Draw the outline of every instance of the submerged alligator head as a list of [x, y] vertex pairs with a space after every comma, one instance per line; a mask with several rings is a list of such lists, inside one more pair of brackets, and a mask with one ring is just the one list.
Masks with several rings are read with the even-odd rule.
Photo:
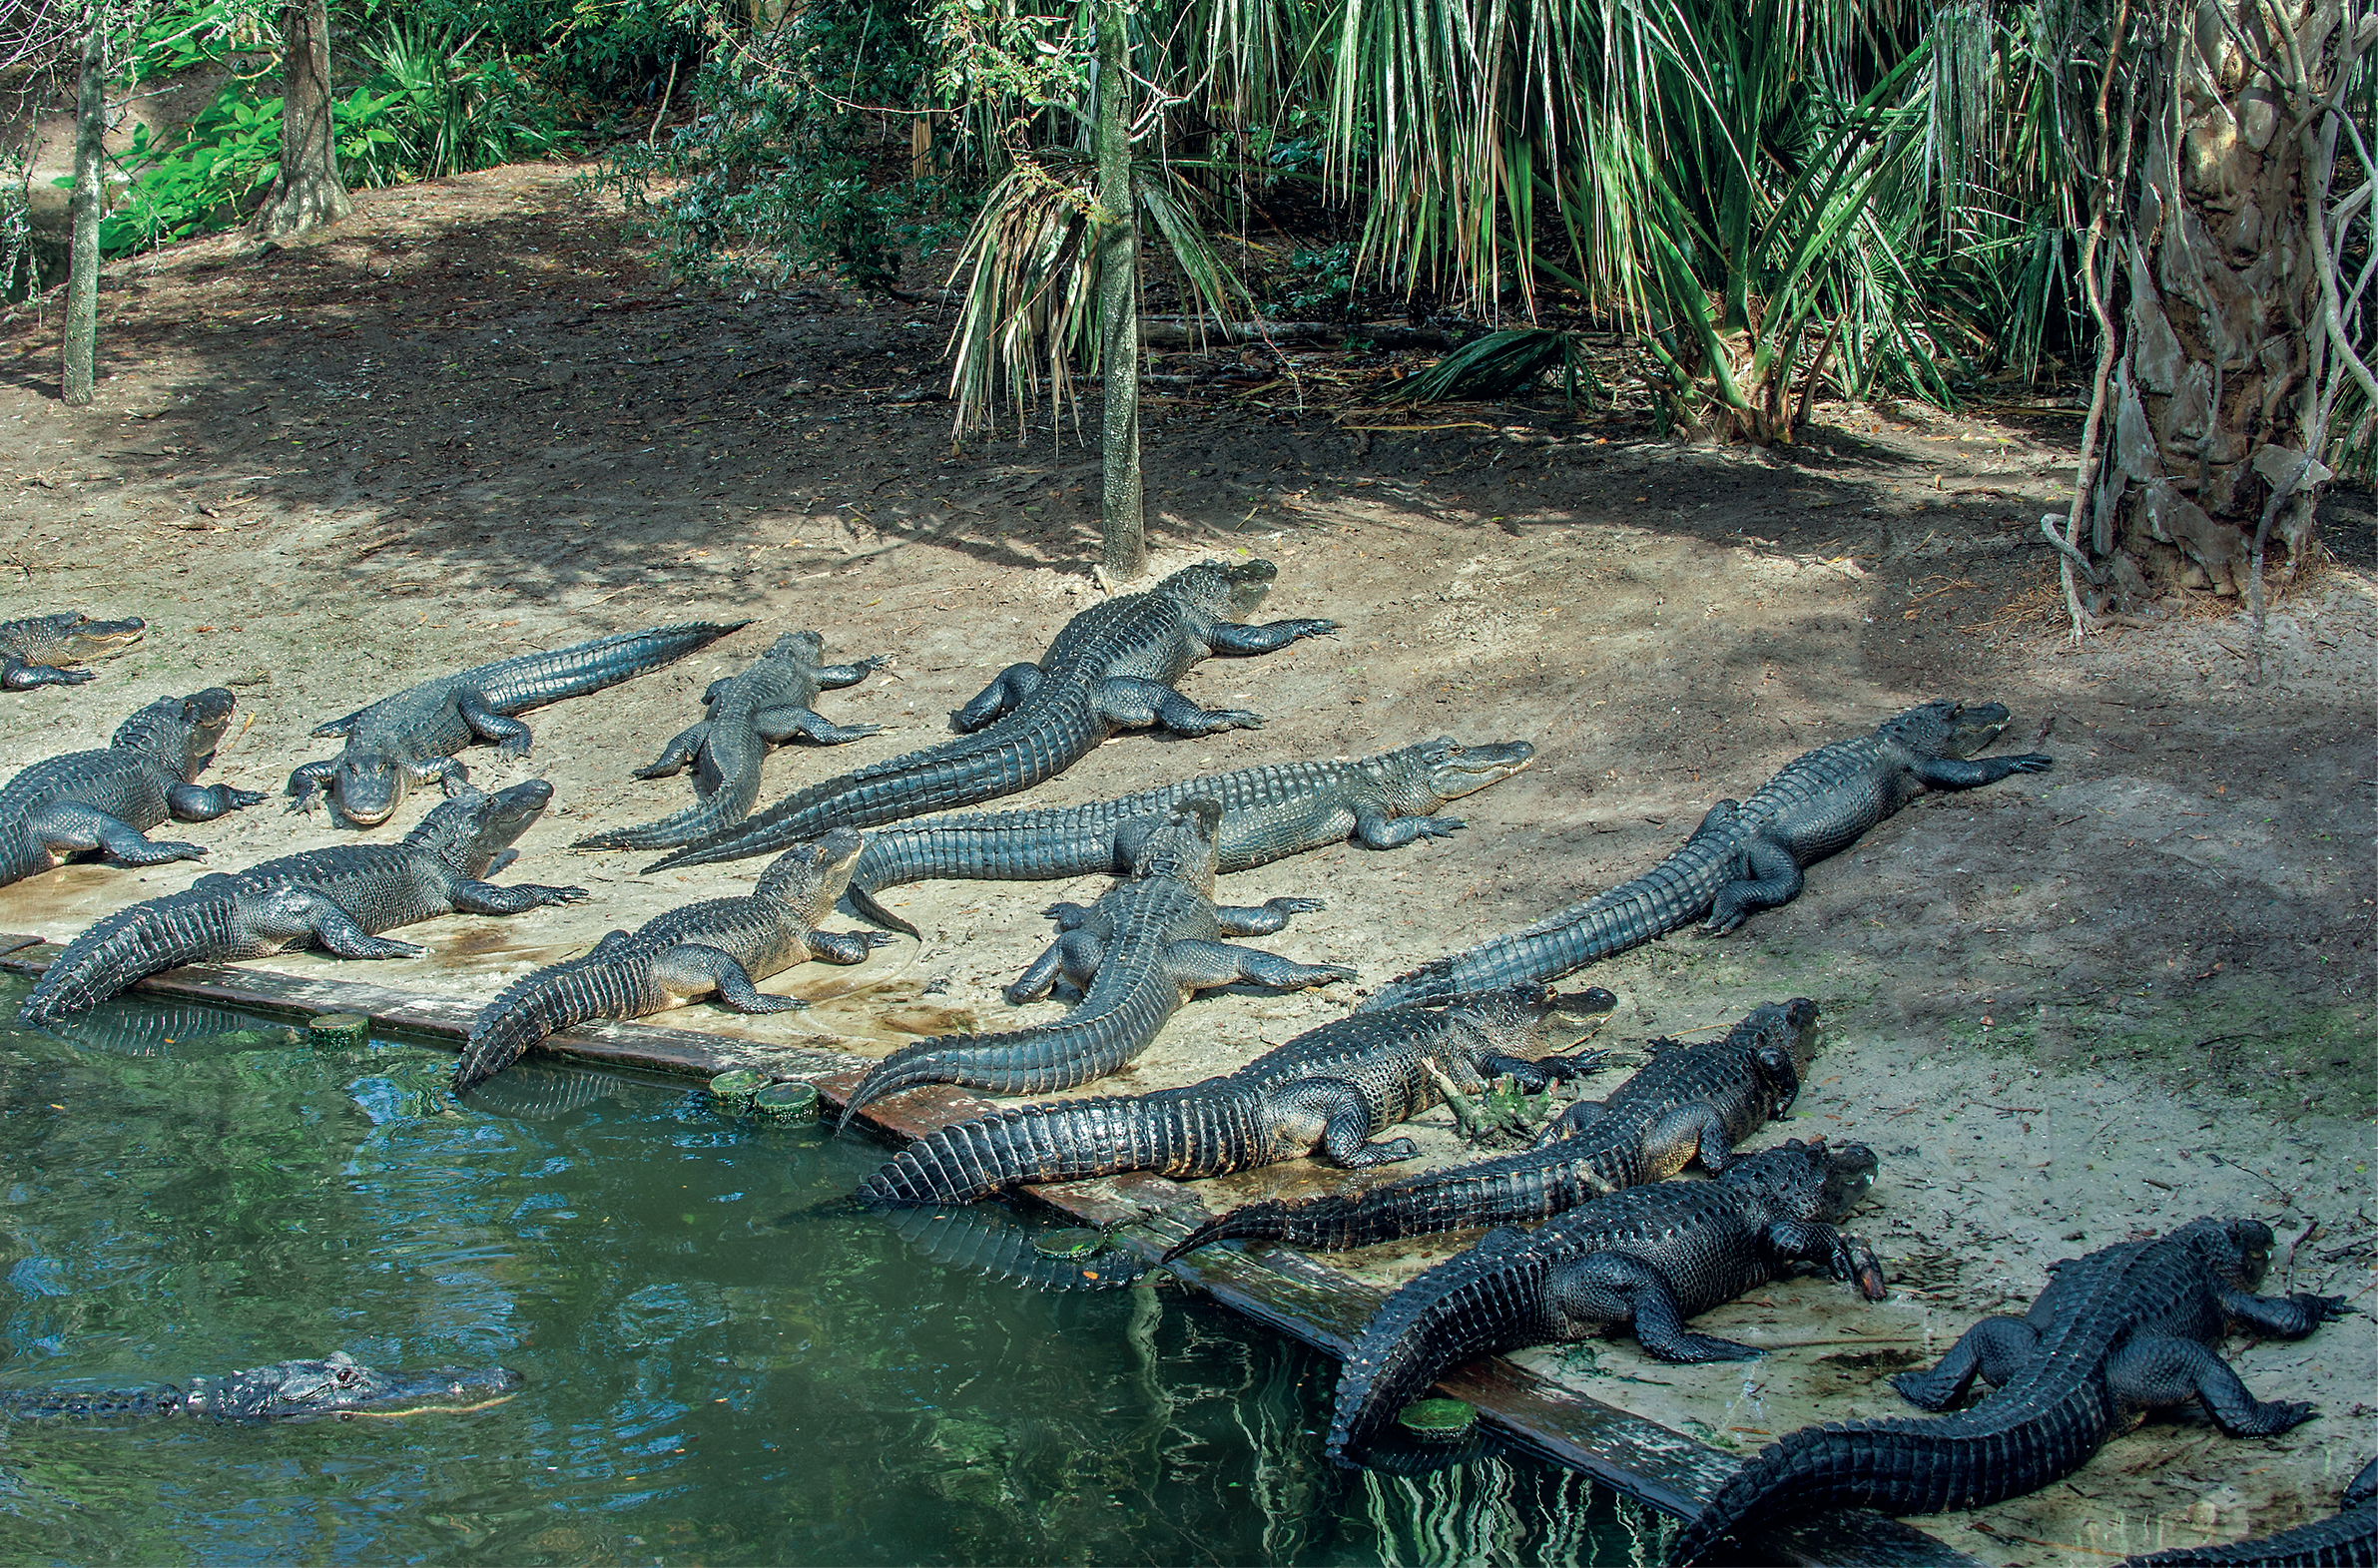
[[322, 1359], [294, 1359], [214, 1377], [195, 1377], [180, 1404], [184, 1413], [239, 1420], [291, 1419], [353, 1412], [388, 1413], [408, 1408], [474, 1402], [512, 1391], [524, 1383], [523, 1374], [505, 1367], [437, 1368], [414, 1372], [378, 1369], [360, 1364], [341, 1351]]
[[112, 736], [110, 747], [155, 759], [187, 783], [195, 780], [212, 762], [233, 715], [237, 701], [228, 689], [216, 687], [180, 698], [162, 697], [127, 719]]
[[1464, 746], [1447, 736], [1391, 754], [1372, 765], [1397, 811], [1413, 815], [1431, 814], [1440, 805], [1485, 788], [1530, 767], [1535, 749], [1524, 741]]
[[859, 830], [843, 825], [788, 850], [769, 865], [755, 885], [754, 896], [779, 900], [800, 915], [805, 924], [813, 928], [830, 916], [838, 899], [847, 889], [865, 842]]
[[1878, 728], [1878, 735], [1894, 741], [1920, 756], [1955, 759], [1971, 759], [1995, 743], [2011, 719], [2010, 711], [2001, 703], [1969, 704], [1944, 700], [1923, 704], [1888, 721]]
[[407, 843], [427, 850], [468, 878], [484, 878], [512, 844], [543, 812], [554, 796], [551, 784], [535, 779], [490, 794], [467, 785], [432, 810], [406, 838]]

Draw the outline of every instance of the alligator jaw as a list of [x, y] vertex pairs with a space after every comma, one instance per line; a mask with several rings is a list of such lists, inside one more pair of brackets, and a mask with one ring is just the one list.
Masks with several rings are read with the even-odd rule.
[[185, 1412], [225, 1419], [268, 1420], [363, 1413], [384, 1414], [425, 1407], [477, 1403], [515, 1390], [526, 1381], [522, 1374], [506, 1367], [440, 1368], [418, 1371], [382, 1370], [363, 1365], [340, 1351], [325, 1358], [291, 1360], [214, 1377], [195, 1378], [181, 1406]]
[[1436, 762], [1430, 773], [1430, 785], [1439, 798], [1448, 801], [1476, 792], [1531, 767], [1535, 750], [1530, 743], [1519, 741], [1458, 748], [1452, 756]]

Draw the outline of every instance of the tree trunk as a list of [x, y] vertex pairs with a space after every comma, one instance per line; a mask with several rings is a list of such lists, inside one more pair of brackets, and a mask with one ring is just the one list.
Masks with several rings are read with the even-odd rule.
[[1097, 9], [1098, 56], [1096, 137], [1099, 201], [1105, 222], [1100, 272], [1101, 360], [1104, 394], [1102, 433], [1102, 564], [1110, 579], [1132, 580], [1144, 573], [1146, 561], [1137, 405], [1140, 362], [1137, 314], [1137, 257], [1136, 204], [1130, 157], [1129, 79], [1126, 66], [1126, 7], [1118, 0], [1102, 0]]
[[268, 243], [282, 243], [346, 217], [353, 207], [336, 169], [325, 0], [292, 0], [283, 10], [285, 35], [281, 164], [279, 174], [258, 221], [257, 238]]
[[63, 344], [62, 400], [69, 405], [88, 405], [94, 398], [97, 325], [96, 300], [100, 268], [99, 228], [104, 201], [102, 170], [104, 123], [104, 5], [93, 5], [81, 51], [71, 203], [71, 246]]

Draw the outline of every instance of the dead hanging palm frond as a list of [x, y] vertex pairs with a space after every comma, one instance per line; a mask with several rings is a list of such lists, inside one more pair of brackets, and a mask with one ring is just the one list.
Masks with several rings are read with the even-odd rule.
[[1575, 334], [1554, 329], [1524, 328], [1496, 331], [1453, 350], [1427, 369], [1396, 383], [1385, 395], [1387, 399], [1419, 403], [1449, 400], [1488, 400], [1521, 394], [1533, 388], [1548, 373], [1558, 370], [1564, 395], [1573, 406], [1582, 385], [1589, 405], [1601, 399], [1604, 389], [1593, 374]]

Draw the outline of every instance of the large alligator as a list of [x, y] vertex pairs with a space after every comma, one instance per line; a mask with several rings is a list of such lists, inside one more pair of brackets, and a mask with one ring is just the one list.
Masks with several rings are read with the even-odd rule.
[[2169, 1549], [2127, 1559], [2120, 1568], [2371, 1568], [2378, 1563], [2378, 1458], [2372, 1460], [2347, 1484], [2336, 1514], [2267, 1536], [2220, 1545]]
[[220, 785], [199, 786], [192, 781], [211, 763], [234, 710], [234, 698], [227, 689], [213, 688], [181, 698], [163, 697], [127, 719], [106, 747], [51, 758], [25, 769], [0, 789], [0, 885], [52, 868], [66, 855], [97, 850], [119, 865], [148, 865], [206, 856], [205, 846], [181, 841], [152, 842], [144, 833], [167, 820], [208, 821], [263, 800], [262, 793]]
[[1148, 591], [1107, 600], [1073, 617], [1037, 663], [1011, 665], [951, 717], [962, 737], [794, 791], [770, 809], [659, 860], [652, 870], [767, 854], [834, 825], [865, 827], [1010, 794], [1058, 775], [1119, 730], [1155, 726], [1189, 738], [1262, 725], [1261, 716], [1240, 710], [1205, 711], [1173, 689], [1173, 683], [1209, 656], [1265, 654], [1339, 629], [1328, 619], [1293, 619], [1251, 627], [1235, 622], [1262, 602], [1278, 573], [1273, 562], [1253, 559], [1236, 563], [1202, 562], [1167, 577]]
[[556, 650], [497, 661], [411, 687], [310, 732], [317, 737], [344, 737], [341, 757], [298, 766], [286, 784], [294, 809], [310, 807], [317, 795], [330, 795], [340, 816], [357, 827], [375, 826], [392, 815], [409, 788], [439, 781], [449, 793], [468, 783], [468, 771], [454, 756], [475, 742], [496, 743], [507, 757], [526, 756], [533, 733], [514, 716], [558, 701], [603, 690], [664, 666], [740, 629], [750, 623], [684, 623], [607, 636]]
[[1063, 902], [1050, 908], [1063, 933], [1006, 991], [1010, 1003], [1044, 997], [1061, 974], [1085, 987], [1077, 1007], [1053, 1023], [987, 1036], [939, 1036], [901, 1048], [874, 1066], [853, 1090], [842, 1121], [873, 1100], [920, 1083], [958, 1083], [999, 1093], [1039, 1093], [1068, 1088], [1115, 1072], [1143, 1051], [1174, 1012], [1198, 990], [1243, 982], [1281, 988], [1305, 988], [1353, 978], [1356, 971], [1338, 964], [1305, 965], [1217, 938], [1278, 932], [1293, 914], [1323, 907], [1317, 899], [1279, 897], [1257, 907], [1216, 906], [1212, 898], [1221, 807], [1209, 798], [1185, 801], [1142, 843], [1130, 877], [1087, 909]]
[[139, 616], [113, 621], [98, 621], [83, 613], [71, 612], [24, 618], [0, 624], [0, 687], [21, 691], [38, 686], [82, 684], [97, 679], [95, 672], [72, 667], [140, 642], [147, 624]]
[[2010, 718], [2004, 705], [1925, 704], [1885, 722], [1869, 735], [1803, 753], [1742, 803], [1721, 799], [1706, 815], [1685, 844], [1648, 872], [1582, 903], [1391, 980], [1361, 1006], [1376, 1009], [1530, 980], [1546, 981], [1674, 931], [1703, 916], [1709, 933], [1730, 932], [1750, 913], [1791, 901], [1804, 885], [1803, 868], [1846, 847], [1928, 789], [1966, 789], [2052, 767], [2052, 758], [2038, 754], [1971, 760], [2000, 736]]
[[758, 1014], [803, 1008], [801, 999], [761, 994], [754, 983], [813, 958], [840, 964], [859, 964], [874, 946], [896, 939], [883, 932], [826, 932], [817, 928], [831, 913], [861, 850], [861, 836], [855, 829], [839, 828], [786, 852], [761, 875], [752, 895], [703, 901], [667, 911], [633, 932], [611, 930], [585, 955], [534, 971], [513, 981], [477, 1016], [453, 1075], [457, 1094], [498, 1073], [547, 1036], [591, 1018], [637, 1018], [709, 994], [740, 1013]]
[[1666, 1183], [1625, 1191], [1565, 1215], [1530, 1233], [1505, 1229], [1405, 1283], [1378, 1307], [1347, 1355], [1325, 1452], [1336, 1458], [1361, 1445], [1446, 1370], [1484, 1354], [1582, 1337], [1598, 1329], [1631, 1323], [1641, 1347], [1662, 1361], [1695, 1362], [1756, 1357], [1757, 1347], [1685, 1329], [1684, 1321], [1786, 1274], [1794, 1263], [1818, 1264], [1874, 1301], [1884, 1296], [1882, 1273], [1870, 1250], [1834, 1229], [1870, 1189], [1878, 1161], [1856, 1143], [1834, 1149], [1794, 1141], [1736, 1162], [1716, 1182]]
[[1765, 1449], [1732, 1478], [1676, 1540], [1671, 1561], [1700, 1561], [1726, 1537], [1820, 1510], [1859, 1506], [1902, 1515], [1981, 1507], [2046, 1486], [2080, 1469], [2106, 1440], [2147, 1410], [2199, 1400], [2216, 1426], [2229, 1435], [2270, 1435], [2290, 1429], [2314, 1413], [2308, 1402], [2257, 1401], [2214, 1348], [2234, 1326], [2282, 1339], [2298, 1339], [2348, 1309], [2345, 1298], [2300, 1294], [2275, 1298], [2252, 1294], [2267, 1269], [2274, 1236], [2259, 1221], [2204, 1218], [2160, 1238], [2123, 1243], [2060, 1264], [2025, 1317], [1989, 1316], [1970, 1327], [1935, 1368], [1893, 1378], [1900, 1393], [1922, 1409], [1944, 1411], [1964, 1397], [1977, 1375], [1996, 1389], [1975, 1408], [1927, 1420], [1892, 1418], [1801, 1428]]
[[1734, 1145], [1792, 1105], [1817, 1044], [1815, 1003], [1800, 998], [1758, 1007], [1722, 1040], [1687, 1046], [1655, 1040], [1651, 1061], [1599, 1103], [1581, 1101], [1550, 1126], [1535, 1149], [1404, 1179], [1358, 1196], [1254, 1204], [1207, 1222], [1167, 1252], [1166, 1261], [1214, 1241], [1268, 1239], [1331, 1251], [1460, 1228], [1505, 1225], [1542, 1219], [1617, 1190], [1665, 1180], [1695, 1161], [1714, 1174], [1731, 1168]]
[[574, 842], [576, 848], [661, 848], [700, 840], [744, 819], [759, 795], [763, 760], [769, 749], [805, 737], [821, 745], [841, 745], [880, 733], [881, 725], [836, 726], [813, 711], [820, 692], [853, 686], [889, 661], [875, 656], [844, 665], [826, 665], [821, 634], [806, 630], [784, 634], [747, 671], [712, 684], [703, 696], [706, 718], [673, 738], [655, 762], [634, 772], [638, 780], [671, 778], [692, 766], [698, 804], [670, 816], [640, 825], [595, 833]]
[[1211, 1177], [1300, 1158], [1319, 1150], [1340, 1167], [1360, 1168], [1414, 1157], [1418, 1148], [1408, 1137], [1378, 1143], [1381, 1133], [1443, 1102], [1440, 1075], [1468, 1094], [1506, 1073], [1531, 1091], [1591, 1069], [1600, 1058], [1546, 1055], [1554, 1015], [1606, 1011], [1616, 1004], [1609, 991], [1556, 997], [1540, 986], [1521, 986], [1436, 1008], [1417, 1007], [1342, 1018], [1296, 1037], [1229, 1074], [1143, 1096], [1088, 1099], [1002, 1111], [935, 1131], [901, 1152], [861, 1186], [859, 1198], [873, 1204], [943, 1204], [971, 1201], [1020, 1183], [1067, 1181], [1140, 1169], [1178, 1178]]
[[447, 913], [507, 914], [588, 898], [586, 889], [528, 884], [497, 886], [482, 879], [499, 856], [537, 819], [553, 796], [548, 782], [530, 781], [491, 794], [466, 786], [433, 810], [397, 845], [344, 844], [278, 857], [239, 872], [203, 875], [187, 889], [127, 907], [101, 919], [74, 939], [43, 974], [19, 1010], [19, 1021], [33, 1027], [91, 1008], [148, 975], [184, 965], [256, 958], [310, 944], [348, 958], [419, 957], [423, 948], [378, 936], [382, 930]]
[[338, 1351], [323, 1359], [290, 1359], [264, 1366], [190, 1378], [187, 1388], [172, 1384], [91, 1392], [62, 1386], [0, 1390], [0, 1420], [53, 1419], [90, 1420], [201, 1417], [224, 1421], [284, 1420], [356, 1413], [369, 1414], [473, 1406], [514, 1391], [526, 1381], [520, 1372], [499, 1366], [431, 1369], [414, 1372], [371, 1368]]
[[1127, 873], [1145, 836], [1181, 801], [1203, 795], [1224, 808], [1217, 844], [1218, 870], [1229, 874], [1355, 837], [1370, 848], [1385, 849], [1456, 832], [1465, 822], [1433, 814], [1449, 801], [1478, 791], [1528, 767], [1534, 748], [1524, 741], [1464, 746], [1448, 737], [1364, 759], [1271, 764], [1147, 789], [1107, 801], [935, 819], [872, 834], [851, 879], [850, 898], [861, 914], [889, 927], [919, 936], [916, 927], [882, 906], [873, 895], [887, 887], [929, 878], [1056, 879], [1100, 872]]

